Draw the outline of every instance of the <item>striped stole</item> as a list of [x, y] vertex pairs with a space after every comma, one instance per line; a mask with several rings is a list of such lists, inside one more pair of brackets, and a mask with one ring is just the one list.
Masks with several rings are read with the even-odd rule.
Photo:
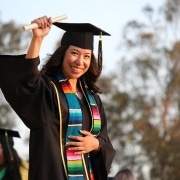
[[[66, 142], [72, 141], [68, 138], [69, 135], [80, 136], [79, 130], [82, 130], [82, 124], [83, 118], [82, 113], [81, 106], [77, 97], [73, 91], [71, 86], [69, 82], [66, 77], [62, 74], [58, 72], [57, 77], [61, 85], [63, 91], [66, 97], [68, 104], [69, 114], [68, 129], [67, 127]], [[68, 180], [85, 180], [85, 168], [83, 164], [83, 160], [81, 155], [78, 155], [74, 154], [74, 151], [66, 149], [67, 162]], [[90, 104], [92, 115], [92, 121], [93, 125], [92, 126], [91, 133], [96, 136], [99, 132], [101, 128], [100, 114], [94, 99], [89, 91], [86, 89], [87, 98]], [[91, 165], [89, 154], [88, 155], [89, 162], [88, 166], [88, 170], [90, 175], [89, 180], [94, 180], [93, 171]]]

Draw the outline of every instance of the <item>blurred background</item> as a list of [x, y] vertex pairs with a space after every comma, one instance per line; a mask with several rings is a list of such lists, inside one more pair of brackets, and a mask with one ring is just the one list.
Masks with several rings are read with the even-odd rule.
[[[103, 101], [108, 121], [108, 132], [111, 140], [116, 151], [116, 155], [109, 176], [113, 176], [120, 170], [124, 168], [128, 168], [132, 170], [139, 180], [176, 180], [180, 179], [180, 173], [179, 169], [180, 165], [180, 101], [180, 34], [180, 0], [157, 0], [152, 2], [151, 0], [130, 0], [122, 1], [118, 0], [104, 1], [88, 0], [84, 1], [80, 0], [72, 1], [59, 1], [51, 0], [51, 2], [23, 0], [4, 1], [0, 0], [0, 54], [21, 54], [26, 53], [31, 37], [31, 31], [23, 31], [22, 26], [29, 24], [34, 19], [44, 15], [55, 17], [60, 15], [67, 14], [69, 18], [62, 22], [87, 22], [95, 25], [110, 33], [112, 35], [103, 37], [103, 71], [99, 83], [103, 91], [101, 97]], [[22, 138], [15, 140], [15, 145], [19, 155], [28, 160], [28, 153], [29, 131], [16, 114], [7, 103], [1, 92], [0, 94], [0, 127], [13, 129], [19, 131]], [[49, 35], [45, 40], [40, 55], [42, 65], [48, 56], [58, 47], [61, 36], [65, 32], [53, 26]], [[98, 37], [95, 40], [95, 52], [96, 54]]]

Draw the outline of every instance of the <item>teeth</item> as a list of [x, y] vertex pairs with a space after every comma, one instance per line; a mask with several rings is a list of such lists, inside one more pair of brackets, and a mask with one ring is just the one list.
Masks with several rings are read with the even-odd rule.
[[72, 69], [78, 70], [79, 68], [72, 67], [74, 68]]
[[82, 70], [80, 68], [73, 67], [71, 68], [77, 71], [78, 70]]

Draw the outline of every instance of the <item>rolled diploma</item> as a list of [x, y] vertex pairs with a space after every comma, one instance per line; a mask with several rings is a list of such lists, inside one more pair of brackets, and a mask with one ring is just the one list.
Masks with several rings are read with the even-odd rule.
[[[38, 28], [38, 24], [37, 23], [33, 23], [28, 25], [23, 26], [23, 30], [26, 31], [27, 30], [31, 30], [35, 28]], [[52, 23], [57, 22], [62, 20], [67, 19], [68, 16], [65, 14], [66, 15], [57, 16], [59, 17], [52, 18]]]

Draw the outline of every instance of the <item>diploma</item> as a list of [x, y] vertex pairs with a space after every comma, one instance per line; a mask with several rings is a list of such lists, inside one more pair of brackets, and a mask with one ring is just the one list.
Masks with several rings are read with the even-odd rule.
[[[23, 26], [23, 30], [26, 31], [27, 30], [31, 30], [37, 28], [38, 28], [38, 24], [37, 23], [33, 23], [28, 25]], [[54, 18], [52, 18], [52, 23], [64, 20], [65, 19], [67, 19], [67, 15], [65, 13], [64, 15], [58, 16]]]

